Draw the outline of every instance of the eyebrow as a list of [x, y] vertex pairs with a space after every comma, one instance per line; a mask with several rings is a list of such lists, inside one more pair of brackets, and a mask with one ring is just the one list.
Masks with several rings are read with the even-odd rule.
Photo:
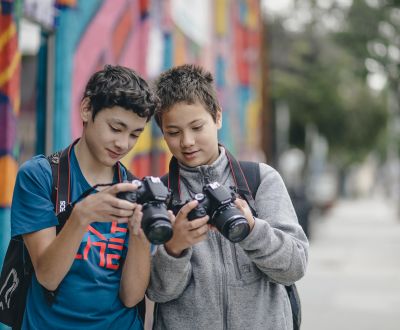
[[[126, 129], [128, 129], [128, 126], [123, 122], [119, 120], [111, 120], [111, 123], [115, 125], [119, 125]], [[135, 132], [140, 132], [144, 131], [144, 127], [140, 128], [138, 128], [132, 131]]]
[[[189, 125], [194, 124], [199, 121], [202, 121], [202, 119], [196, 119], [194, 120], [190, 122], [189, 121]], [[179, 128], [178, 126], [174, 125], [167, 125], [166, 128]]]

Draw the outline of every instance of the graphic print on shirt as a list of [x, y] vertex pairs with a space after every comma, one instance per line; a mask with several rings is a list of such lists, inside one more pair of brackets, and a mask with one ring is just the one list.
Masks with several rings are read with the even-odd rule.
[[98, 258], [97, 263], [99, 267], [115, 270], [118, 270], [120, 266], [120, 261], [124, 248], [127, 231], [127, 227], [119, 227], [117, 222], [112, 222], [109, 233], [102, 233], [96, 229], [91, 225], [89, 225], [88, 230], [84, 237], [80, 248], [74, 259], [87, 261], [89, 258], [89, 253], [94, 249], [98, 249]]

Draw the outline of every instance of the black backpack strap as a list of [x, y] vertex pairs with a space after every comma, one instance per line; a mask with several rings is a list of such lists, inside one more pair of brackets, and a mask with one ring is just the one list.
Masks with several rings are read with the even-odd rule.
[[237, 161], [229, 151], [225, 149], [226, 154], [230, 164], [231, 172], [233, 176], [238, 194], [243, 197], [247, 201], [254, 216], [257, 216], [257, 213], [255, 205], [255, 199], [256, 193], [261, 181], [260, 176], [259, 164], [255, 162], [241, 161]]
[[55, 212], [59, 221], [59, 224], [56, 229], [57, 233], [58, 234], [67, 220], [72, 209], [70, 198], [71, 187], [70, 186], [70, 154], [73, 147], [79, 140], [75, 140], [70, 146], [61, 151], [58, 151], [48, 156], [47, 157], [51, 167], [53, 180], [52, 191], [52, 200]]
[[[257, 216], [257, 213], [254, 200], [259, 186], [261, 182], [259, 163], [244, 161], [237, 161], [225, 148], [231, 169], [237, 188], [239, 194], [245, 198], [249, 205], [254, 216]], [[301, 305], [296, 285], [294, 284], [285, 287], [291, 305], [294, 330], [299, 330], [301, 322]]]

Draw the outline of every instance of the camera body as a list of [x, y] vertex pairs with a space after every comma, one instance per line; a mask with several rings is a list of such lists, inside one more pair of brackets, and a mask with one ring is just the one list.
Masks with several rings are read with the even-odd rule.
[[225, 237], [234, 243], [239, 242], [246, 238], [250, 232], [250, 227], [246, 219], [233, 203], [236, 197], [234, 192], [227, 189], [216, 181], [208, 184], [203, 187], [203, 193], [199, 193], [194, 196], [194, 199], [198, 201], [198, 205], [188, 213], [188, 220], [193, 220], [209, 214], [210, 219], [208, 223], [216, 227], [221, 233]]
[[151, 176], [146, 176], [141, 180], [135, 180], [131, 181], [139, 187], [135, 191], [119, 192], [117, 197], [133, 203], [137, 203], [142, 205], [143, 218], [142, 219], [141, 225], [144, 232], [149, 241], [154, 244], [162, 244], [168, 241], [172, 237], [173, 231], [167, 209], [170, 193], [167, 187], [161, 182], [160, 178]]

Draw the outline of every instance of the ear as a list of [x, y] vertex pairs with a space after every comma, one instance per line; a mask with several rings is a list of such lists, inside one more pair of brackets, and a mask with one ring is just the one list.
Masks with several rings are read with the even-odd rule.
[[219, 108], [216, 114], [216, 124], [218, 129], [220, 129], [222, 126], [222, 112], [221, 108]]
[[92, 117], [92, 110], [90, 104], [89, 98], [85, 97], [81, 102], [80, 107], [80, 115], [82, 120], [84, 124], [88, 122]]

